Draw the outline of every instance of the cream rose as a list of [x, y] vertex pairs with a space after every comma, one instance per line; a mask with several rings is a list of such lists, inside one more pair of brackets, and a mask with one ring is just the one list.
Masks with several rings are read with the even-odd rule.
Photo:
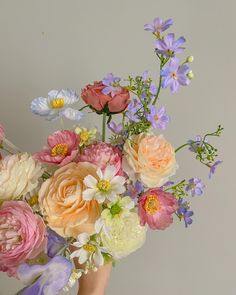
[[52, 177], [44, 182], [39, 192], [39, 204], [49, 226], [59, 234], [65, 237], [72, 237], [76, 238], [81, 233], [86, 232], [90, 234], [94, 233], [94, 227], [95, 221], [100, 217], [100, 207], [96, 200], [88, 201], [84, 201], [82, 195], [85, 188], [83, 182], [84, 178], [88, 175], [91, 175], [97, 178], [96, 172], [97, 168], [96, 166], [90, 163], [85, 162], [83, 163], [70, 163], [57, 170]]
[[24, 196], [28, 193], [32, 192], [37, 187], [39, 183], [39, 178], [43, 175], [43, 170], [41, 164], [37, 162], [27, 153], [18, 154], [7, 156], [0, 161], [0, 203], [6, 200], [13, 200]]
[[157, 187], [161, 186], [168, 180], [170, 176], [174, 175], [178, 166], [176, 162], [174, 149], [169, 142], [166, 141], [163, 135], [155, 136], [156, 135], [146, 134], [143, 133], [138, 135], [134, 136], [130, 139], [126, 140], [124, 147], [124, 154], [123, 167], [124, 171], [128, 174], [131, 179], [135, 180], [139, 180], [145, 185], [150, 188]]

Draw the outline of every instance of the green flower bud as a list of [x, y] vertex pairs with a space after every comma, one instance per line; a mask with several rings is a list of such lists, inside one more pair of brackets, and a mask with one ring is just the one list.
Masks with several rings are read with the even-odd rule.
[[186, 63], [192, 63], [194, 61], [194, 57], [192, 56], [188, 56], [186, 59]]
[[187, 75], [187, 76], [191, 81], [194, 77], [194, 74], [192, 70], [190, 70]]

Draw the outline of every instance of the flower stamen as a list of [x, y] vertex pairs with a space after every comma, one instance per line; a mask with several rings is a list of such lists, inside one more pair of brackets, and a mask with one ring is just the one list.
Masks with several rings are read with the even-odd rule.
[[61, 143], [56, 145], [52, 148], [51, 152], [51, 156], [55, 157], [56, 156], [66, 156], [68, 153], [68, 145], [65, 143]]
[[90, 244], [85, 244], [84, 246], [83, 244], [83, 249], [90, 253], [94, 253], [96, 251], [96, 247], [94, 245]]
[[156, 212], [160, 210], [161, 206], [160, 207], [160, 202], [155, 195], [149, 195], [146, 200], [144, 206], [144, 208], [146, 212], [152, 215], [156, 213]]
[[100, 180], [99, 180], [97, 184], [97, 188], [101, 191], [103, 192], [107, 192], [109, 191], [111, 187], [111, 183], [107, 180], [102, 180], [104, 179]]
[[52, 109], [53, 108], [62, 108], [64, 105], [64, 98], [59, 98], [61, 99], [53, 99], [51, 102]]

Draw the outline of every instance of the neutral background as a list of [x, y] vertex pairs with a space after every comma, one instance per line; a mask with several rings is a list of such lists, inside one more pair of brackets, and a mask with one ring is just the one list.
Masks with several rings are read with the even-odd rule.
[[[224, 162], [212, 180], [208, 182], [207, 176], [208, 171], [192, 158], [192, 154], [184, 151], [178, 154], [179, 170], [175, 179], [179, 180], [193, 176], [200, 176], [208, 185], [204, 196], [193, 200], [193, 209], [195, 213], [193, 225], [188, 229], [177, 222], [170, 228], [163, 232], [157, 231], [149, 233], [146, 244], [143, 248], [122, 261], [114, 269], [107, 294], [112, 295], [128, 294], [147, 295], [157, 294], [164, 295], [205, 295], [236, 294], [235, 279], [236, 246], [235, 215], [236, 208], [235, 183], [235, 106], [235, 32], [235, 1], [199, 0], [182, 0], [174, 1], [152, 0], [140, 1], [136, 0], [62, 1], [57, 0], [25, 1], [0, 0], [0, 122], [6, 127], [8, 138], [15, 142], [22, 150], [34, 151], [39, 150], [46, 140], [46, 136], [58, 128], [58, 123], [49, 123], [38, 117], [32, 115], [29, 108], [31, 100], [38, 96], [46, 96], [49, 90], [69, 87], [79, 91], [85, 84], [103, 78], [109, 71], [123, 77], [133, 74], [140, 74], [146, 69], [151, 70], [153, 76], [157, 78], [158, 64], [153, 51], [154, 40], [151, 34], [143, 30], [143, 25], [158, 16], [164, 19], [172, 17], [176, 23], [172, 30], [179, 36], [183, 34], [188, 40], [186, 54], [194, 54], [195, 62], [191, 65], [196, 76], [190, 87], [181, 88], [177, 95], [173, 95], [167, 90], [162, 92], [160, 103], [165, 105], [172, 120], [165, 135], [176, 147], [197, 134], [215, 130], [219, 122], [226, 128], [221, 140], [212, 140], [219, 148], [220, 157]], [[0, 278], [0, 295], [11, 295], [21, 287], [20, 283], [1, 273]], [[99, 119], [90, 115], [85, 124], [93, 122], [100, 123]], [[69, 294], [75, 294], [74, 288]]]

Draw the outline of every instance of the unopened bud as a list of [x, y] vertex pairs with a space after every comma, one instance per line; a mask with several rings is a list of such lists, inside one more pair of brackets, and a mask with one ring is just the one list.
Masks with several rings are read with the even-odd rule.
[[191, 81], [194, 77], [194, 74], [192, 70], [188, 72], [187, 76]]
[[186, 59], [187, 64], [188, 63], [192, 63], [194, 61], [194, 57], [192, 56], [188, 56]]

